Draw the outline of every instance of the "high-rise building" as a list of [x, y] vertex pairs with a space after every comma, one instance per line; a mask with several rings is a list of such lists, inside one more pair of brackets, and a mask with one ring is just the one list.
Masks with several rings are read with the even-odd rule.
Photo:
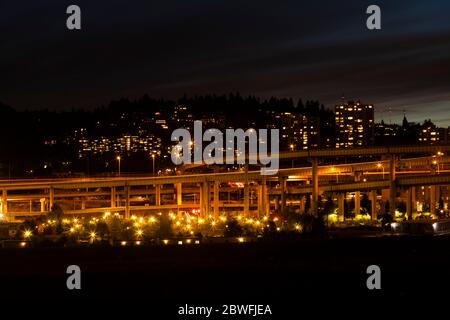
[[349, 102], [336, 105], [335, 108], [336, 134], [336, 148], [360, 147], [372, 145], [374, 141], [374, 106], [369, 104], [364, 104], [359, 101], [356, 102], [350, 101]]
[[319, 147], [320, 139], [320, 127], [319, 118], [296, 113], [284, 112], [280, 115], [281, 127], [281, 133], [282, 147], [286, 150], [304, 150]]

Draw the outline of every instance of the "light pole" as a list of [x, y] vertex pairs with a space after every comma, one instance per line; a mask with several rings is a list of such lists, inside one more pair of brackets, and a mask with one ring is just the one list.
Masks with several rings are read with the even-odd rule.
[[155, 154], [153, 154], [151, 155], [152, 159], [152, 166], [153, 176], [155, 176]]
[[122, 175], [121, 174], [121, 158], [122, 157], [118, 156], [116, 158], [118, 162], [118, 176]]

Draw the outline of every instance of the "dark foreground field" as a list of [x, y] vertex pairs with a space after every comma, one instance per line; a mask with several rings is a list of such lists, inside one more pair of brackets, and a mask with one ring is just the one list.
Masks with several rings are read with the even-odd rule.
[[[450, 237], [421, 237], [413, 238], [386, 237], [353, 239], [281, 241], [265, 243], [167, 246], [159, 247], [63, 248], [0, 249], [0, 292], [2, 305], [33, 305], [48, 311], [49, 316], [56, 315], [46, 308], [63, 307], [71, 313], [91, 309], [88, 313], [129, 314], [145, 310], [148, 320], [158, 313], [158, 319], [177, 318], [178, 307], [186, 304], [219, 306], [226, 303], [239, 304], [271, 304], [272, 312], [278, 317], [288, 319], [300, 318], [304, 314], [330, 312], [337, 314], [348, 314], [363, 309], [369, 314], [382, 313], [390, 314], [393, 307], [396, 311], [423, 309], [429, 313], [434, 311], [441, 301], [450, 298]], [[66, 287], [66, 267], [74, 264], [80, 266], [82, 273], [82, 290], [70, 292]], [[373, 264], [381, 266], [381, 290], [368, 290], [366, 286], [366, 267]], [[201, 319], [205, 317], [183, 317], [187, 319]]]

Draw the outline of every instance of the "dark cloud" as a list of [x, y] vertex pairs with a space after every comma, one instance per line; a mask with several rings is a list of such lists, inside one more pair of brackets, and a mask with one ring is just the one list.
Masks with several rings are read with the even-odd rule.
[[[136, 97], [147, 92], [151, 95], [175, 98], [185, 93], [195, 94], [215, 92], [220, 93], [239, 90], [244, 94], [255, 94], [265, 97], [273, 95], [318, 99], [331, 107], [343, 94], [375, 103], [380, 111], [390, 108], [389, 117], [398, 122], [405, 109], [411, 120], [419, 121], [430, 117], [444, 125], [448, 124], [450, 52], [450, 29], [447, 16], [450, 12], [450, 4], [446, 1], [381, 1], [383, 29], [379, 31], [368, 31], [365, 27], [365, 10], [371, 1], [204, 1], [117, 1], [76, 1], [82, 9], [82, 31], [72, 32], [65, 29], [65, 9], [72, 1], [35, 1], [31, 3], [19, 0], [0, 5], [0, 29], [2, 33], [0, 64], [0, 99], [18, 108], [61, 108], [96, 105], [121, 96]], [[377, 112], [378, 118], [385, 117], [387, 112]]]

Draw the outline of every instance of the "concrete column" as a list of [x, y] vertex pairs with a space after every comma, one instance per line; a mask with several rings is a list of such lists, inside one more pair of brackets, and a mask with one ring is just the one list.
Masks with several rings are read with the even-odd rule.
[[111, 191], [110, 204], [111, 208], [115, 208], [116, 206], [116, 187], [111, 187]]
[[279, 180], [280, 184], [281, 196], [281, 206], [280, 210], [282, 214], [285, 210], [286, 206], [286, 178], [282, 177], [280, 177]]
[[355, 216], [361, 213], [360, 205], [361, 197], [361, 193], [360, 191], [356, 191], [355, 194], [354, 203], [355, 201]]
[[437, 194], [436, 185], [432, 185], [430, 189], [430, 210], [431, 214], [436, 214], [436, 198]]
[[211, 210], [211, 190], [210, 183], [208, 182], [206, 182], [205, 187], [205, 197], [206, 211], [208, 216]]
[[406, 191], [406, 210], [407, 218], [408, 220], [412, 220], [413, 209], [412, 192], [412, 188], [408, 188]]
[[312, 159], [312, 190], [313, 188], [312, 196], [312, 200], [311, 204], [312, 214], [317, 216], [318, 212], [318, 206], [319, 186], [318, 163], [318, 160], [319, 159], [316, 158]]
[[125, 219], [129, 219], [130, 217], [130, 187], [131, 186], [127, 185], [125, 187]]
[[8, 213], [7, 202], [7, 190], [2, 190], [2, 195], [1, 199], [2, 211], [1, 213], [5, 215]]
[[162, 185], [159, 184], [155, 185], [155, 204], [156, 206], [160, 206], [161, 204], [161, 186]]
[[306, 202], [305, 197], [304, 195], [301, 195], [300, 204], [300, 213], [304, 214], [305, 212], [306, 214], [305, 210], [305, 206]]
[[412, 200], [411, 198], [412, 204], [412, 213], [417, 212], [417, 206], [416, 191], [416, 187], [411, 187], [411, 196]]
[[371, 219], [373, 220], [377, 220], [377, 209], [376, 211], [377, 203], [377, 191], [375, 190], [371, 190], [373, 191], [370, 191], [371, 210]]
[[247, 217], [249, 216], [249, 185], [247, 181], [244, 185], [244, 216]]
[[204, 187], [204, 183], [200, 183], [199, 190], [199, 202], [200, 216], [205, 217], [206, 217], [205, 211], [205, 207], [204, 202], [205, 202]]
[[220, 203], [219, 196], [219, 181], [214, 181], [213, 192], [213, 207], [214, 219], [218, 219], [219, 215], [219, 201]]
[[437, 207], [439, 204], [439, 203], [441, 196], [441, 186], [437, 185], [436, 186], [436, 200], [435, 200]]
[[447, 209], [450, 210], [450, 186], [447, 186]]
[[49, 192], [49, 211], [52, 211], [54, 204], [54, 188], [52, 187], [50, 187]]
[[396, 170], [397, 160], [395, 155], [392, 155], [390, 160], [389, 173], [390, 183], [389, 206], [391, 215], [395, 218], [396, 202], [396, 195], [397, 191], [396, 184]]
[[266, 211], [265, 208], [266, 204], [265, 188], [265, 181], [263, 180], [258, 187], [258, 217], [266, 215]]
[[344, 210], [345, 196], [345, 192], [341, 192], [343, 193], [338, 193], [338, 220], [340, 221], [344, 221]]
[[390, 191], [389, 189], [382, 189], [381, 192], [381, 196], [382, 204], [380, 210], [382, 214], [385, 214], [386, 212], [385, 204], [389, 201]]
[[45, 208], [46, 200], [45, 198], [41, 198], [40, 201], [40, 210], [41, 214], [43, 212], [45, 212]]
[[[361, 213], [360, 206], [361, 196], [361, 192], [356, 190], [354, 199], [355, 209], [355, 216]], [[361, 172], [359, 171], [354, 173], [354, 181], [356, 182], [360, 182], [361, 178]]]
[[268, 199], [266, 182], [266, 178], [263, 176], [261, 183], [258, 187], [258, 215], [260, 216], [264, 216], [268, 215], [268, 211], [267, 209], [268, 203]]
[[201, 183], [200, 188], [200, 207], [201, 213], [203, 217], [207, 217], [209, 214], [211, 208], [210, 197], [210, 189], [209, 182], [204, 181], [206, 182]]
[[429, 186], [424, 186], [424, 198], [423, 196], [424, 201], [422, 202], [426, 203], [429, 203], [430, 201], [430, 193], [431, 187]]
[[257, 189], [257, 212], [258, 218], [261, 214], [262, 204], [262, 184], [258, 184]]
[[176, 198], [177, 204], [178, 206], [182, 205], [182, 183], [177, 183], [175, 184], [176, 192]]

